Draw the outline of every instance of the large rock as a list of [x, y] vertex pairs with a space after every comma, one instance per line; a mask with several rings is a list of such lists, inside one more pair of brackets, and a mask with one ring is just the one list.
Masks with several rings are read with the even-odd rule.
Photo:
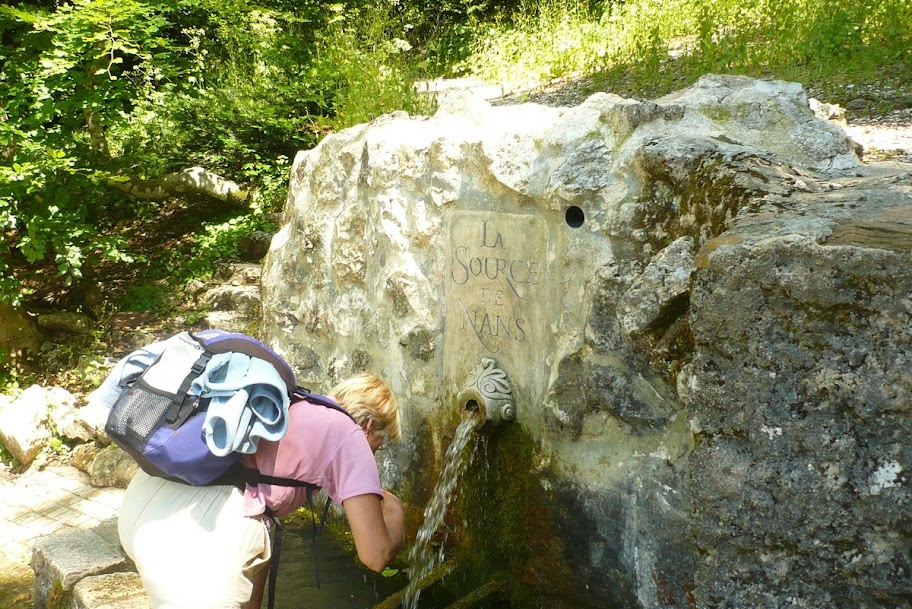
[[[382, 475], [419, 505], [428, 498], [458, 415], [457, 396], [471, 383], [480, 360], [492, 358], [509, 379], [519, 432], [495, 431], [486, 446], [485, 469], [465, 482], [473, 499], [461, 503], [471, 553], [490, 552], [553, 606], [632, 607], [903, 606], [912, 593], [906, 472], [911, 469], [909, 391], [910, 250], [910, 166], [861, 164], [840, 126], [816, 118], [800, 85], [711, 75], [683, 92], [645, 103], [598, 93], [573, 109], [527, 105], [494, 107], [474, 96], [450, 96], [430, 119], [396, 113], [331, 136], [294, 160], [285, 224], [273, 240], [262, 271], [262, 336], [290, 359], [303, 383], [321, 390], [350, 373], [370, 369], [388, 378], [403, 405], [404, 445], [381, 453]], [[491, 479], [487, 492], [472, 486]]]
[[96, 454], [85, 471], [90, 477], [92, 485], [96, 487], [109, 487], [126, 488], [138, 470], [138, 466], [133, 458], [117, 446], [111, 444]]
[[12, 403], [0, 401], [0, 440], [10, 453], [24, 465], [30, 464], [49, 442], [51, 435], [48, 425], [51, 406], [48, 391], [39, 385], [33, 385], [20, 394]]
[[52, 387], [47, 390], [49, 408], [49, 416], [52, 430], [57, 436], [76, 440], [88, 441], [94, 439], [93, 434], [83, 425], [80, 415], [80, 409], [76, 408], [76, 397], [68, 391], [59, 387]]
[[[94, 440], [104, 444], [111, 443], [105, 431], [105, 425], [110, 411], [110, 407], [99, 401], [90, 401], [76, 410], [74, 414], [75, 420], [78, 425], [87, 436]], [[154, 342], [153, 339], [148, 342]]]
[[789, 212], [778, 217], [745, 218], [723, 243], [708, 242], [692, 297], [691, 324], [696, 341], [688, 400], [700, 440], [691, 458], [695, 540], [702, 557], [695, 582], [704, 606], [762, 607], [788, 597], [796, 607], [912, 607], [912, 559], [907, 515], [912, 499], [907, 477], [912, 461], [912, 323], [912, 180], [907, 176], [885, 188], [877, 183], [834, 191], [825, 198], [808, 193], [794, 194], [788, 202]]
[[42, 328], [49, 332], [86, 335], [92, 332], [94, 325], [90, 318], [80, 313], [72, 312], [50, 312], [41, 314], [37, 318], [37, 324]]

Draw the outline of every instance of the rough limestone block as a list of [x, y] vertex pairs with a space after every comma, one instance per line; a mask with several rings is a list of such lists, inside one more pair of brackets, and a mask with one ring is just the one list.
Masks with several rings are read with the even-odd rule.
[[[831, 193], [829, 206], [822, 206], [810, 194], [791, 196], [789, 204], [799, 215], [741, 223], [737, 235], [729, 234], [704, 246], [707, 254], [692, 295], [691, 320], [695, 338], [692, 393], [686, 402], [702, 435], [690, 459], [694, 511], [692, 534], [700, 554], [695, 583], [704, 607], [755, 607], [778, 606], [868, 609], [912, 607], [912, 561], [908, 507], [912, 502], [908, 471], [912, 465], [912, 349], [912, 299], [912, 174]], [[843, 210], [856, 201], [858, 208], [849, 219]]]
[[66, 596], [70, 595], [76, 583], [88, 576], [119, 572], [129, 569], [129, 562], [120, 550], [114, 547], [93, 531], [71, 529], [49, 536], [37, 540], [33, 549], [32, 566], [35, 573], [34, 609], [48, 609], [53, 607], [51, 601], [58, 603], [65, 602]]
[[15, 363], [16, 356], [30, 352], [37, 352], [40, 346], [42, 337], [40, 332], [26, 312], [4, 303], [0, 303], [0, 365]]
[[0, 410], [0, 442], [24, 465], [30, 464], [46, 445], [50, 438], [50, 433], [47, 426], [49, 407], [46, 389], [34, 384], [22, 393], [14, 402]]
[[86, 472], [90, 475], [92, 485], [101, 488], [113, 487], [120, 488], [126, 488], [139, 468], [133, 458], [113, 443], [98, 453], [88, 467]]
[[78, 440], [87, 441], [92, 439], [90, 432], [82, 426], [78, 417], [76, 405], [77, 399], [72, 393], [61, 387], [51, 387], [46, 390], [51, 428], [55, 435]]
[[[910, 428], [912, 193], [908, 167], [862, 165], [840, 125], [816, 117], [800, 84], [707, 74], [689, 89], [649, 102], [598, 92], [576, 107], [495, 106], [473, 96], [447, 95], [433, 118], [394, 113], [329, 136], [294, 159], [283, 225], [263, 262], [260, 337], [289, 359], [301, 382], [317, 388], [362, 369], [385, 371], [403, 408], [403, 443], [380, 457], [386, 480], [420, 489], [434, 484], [453, 419], [447, 415], [480, 359], [491, 358], [509, 376], [519, 425], [540, 450], [531, 469], [519, 467], [519, 454], [504, 466], [539, 478], [548, 500], [532, 502], [536, 520], [522, 574], [547, 605], [657, 609], [736, 607], [910, 608]], [[511, 519], [522, 507], [493, 500], [483, 508]], [[413, 478], [414, 454], [428, 455], [426, 466]]]
[[258, 286], [219, 286], [208, 291], [204, 294], [202, 299], [203, 303], [215, 310], [255, 312], [259, 306], [260, 299]]
[[669, 315], [674, 308], [686, 307], [686, 297], [689, 293], [691, 275], [693, 271], [693, 257], [694, 239], [688, 236], [679, 238], [659, 253], [621, 298], [618, 307], [619, 322], [628, 334], [637, 334], [646, 331], [664, 315]]
[[91, 401], [76, 411], [76, 420], [87, 432], [93, 439], [102, 444], [109, 444], [110, 441], [104, 430], [108, 415], [110, 411], [110, 407], [99, 401]]
[[153, 605], [142, 585], [139, 575], [133, 572], [122, 572], [87, 577], [79, 581], [73, 589], [71, 609], [152, 609]]

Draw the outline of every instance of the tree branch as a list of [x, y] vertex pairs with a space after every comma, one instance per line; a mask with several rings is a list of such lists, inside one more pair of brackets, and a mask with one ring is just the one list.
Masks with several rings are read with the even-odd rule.
[[[169, 173], [159, 177], [148, 179], [129, 177], [125, 180], [108, 180], [110, 185], [137, 199], [158, 201], [176, 196], [195, 193], [205, 195], [225, 202], [247, 206], [252, 196], [252, 192], [244, 189], [236, 183], [201, 167], [191, 167], [178, 172]], [[104, 157], [110, 158], [110, 153], [103, 126], [97, 113], [86, 107], [83, 114], [92, 149]], [[92, 87], [91, 77], [87, 86]]]
[[252, 193], [237, 184], [201, 167], [192, 167], [178, 172], [170, 173], [153, 179], [131, 179], [125, 182], [113, 180], [109, 182], [114, 187], [136, 198], [144, 200], [163, 200], [171, 197], [188, 194], [201, 194], [234, 204], [247, 205]]

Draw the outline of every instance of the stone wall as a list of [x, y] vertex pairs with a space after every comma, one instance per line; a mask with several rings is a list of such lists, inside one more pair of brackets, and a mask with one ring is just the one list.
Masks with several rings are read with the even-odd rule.
[[699, 444], [690, 457], [694, 536], [701, 556], [696, 575], [699, 604], [714, 607], [773, 607], [787, 601], [797, 607], [912, 607], [909, 532], [912, 401], [912, 211], [908, 176], [883, 191], [868, 192], [862, 187], [832, 192], [825, 205], [811, 195], [794, 196], [792, 217], [746, 223], [738, 236], [709, 256], [697, 279], [692, 297], [691, 322], [696, 342], [693, 361], [684, 383]]
[[688, 90], [647, 103], [599, 93], [575, 108], [553, 108], [530, 104], [496, 107], [471, 96], [450, 95], [431, 118], [396, 113], [331, 136], [294, 160], [284, 227], [274, 239], [262, 272], [263, 337], [287, 356], [305, 384], [322, 391], [353, 371], [372, 370], [388, 378], [403, 406], [404, 441], [381, 457], [384, 480], [419, 508], [427, 498], [459, 414], [456, 397], [482, 358], [491, 358], [510, 376], [518, 423], [535, 448], [519, 477], [531, 477], [533, 487], [516, 494], [530, 505], [490, 505], [484, 509], [522, 511], [529, 552], [508, 560], [515, 579], [531, 586], [540, 606], [643, 607], [899, 607], [912, 593], [908, 476], [910, 464], [910, 263], [912, 259], [912, 179], [909, 165], [861, 165], [840, 126], [814, 118], [801, 85], [708, 75]]

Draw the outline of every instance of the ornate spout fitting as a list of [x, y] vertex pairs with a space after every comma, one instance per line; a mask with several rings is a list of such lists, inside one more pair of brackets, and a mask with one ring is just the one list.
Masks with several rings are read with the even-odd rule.
[[516, 409], [513, 403], [511, 385], [506, 373], [498, 367], [495, 361], [489, 358], [483, 358], [480, 363], [472, 370], [464, 387], [457, 396], [457, 401], [460, 413], [465, 414], [471, 412], [478, 411], [482, 413], [485, 420], [496, 424], [502, 420], [508, 421], [516, 418]]

